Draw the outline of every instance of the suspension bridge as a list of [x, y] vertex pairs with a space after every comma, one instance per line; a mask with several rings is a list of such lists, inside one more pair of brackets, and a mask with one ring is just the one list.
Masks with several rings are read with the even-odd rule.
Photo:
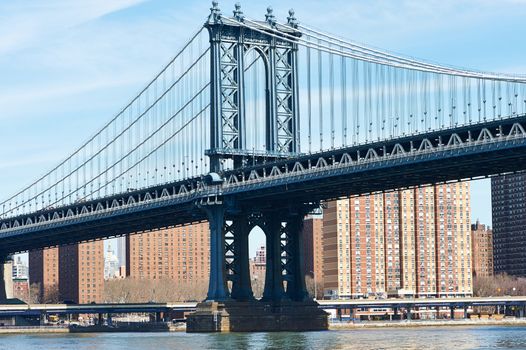
[[[210, 282], [207, 298], [189, 321], [189, 330], [248, 330], [247, 306], [255, 315], [271, 317], [257, 329], [324, 329], [328, 322], [308, 296], [302, 271], [301, 230], [304, 216], [320, 206], [320, 202], [343, 197], [438, 183], [463, 180], [525, 170], [526, 150], [526, 76], [485, 72], [434, 63], [359, 44], [300, 23], [291, 9], [285, 23], [279, 23], [270, 7], [263, 21], [248, 18], [237, 4], [232, 15], [223, 15], [215, 1], [207, 19], [174, 57], [122, 110], [69, 156], [37, 180], [0, 203], [0, 255], [4, 260], [12, 253], [153, 230], [207, 220], [210, 224], [211, 250]], [[263, 300], [256, 302], [251, 291], [248, 260], [248, 233], [257, 225], [266, 233], [267, 265]]]

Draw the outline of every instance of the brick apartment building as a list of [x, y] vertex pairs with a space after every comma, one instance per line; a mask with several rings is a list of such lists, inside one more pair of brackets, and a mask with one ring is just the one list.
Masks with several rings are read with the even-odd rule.
[[472, 257], [473, 261], [472, 266], [473, 276], [480, 277], [487, 277], [493, 275], [493, 235], [491, 229], [477, 220], [477, 222], [471, 226], [472, 234]]
[[103, 301], [104, 265], [104, 244], [102, 240], [93, 242], [83, 243], [54, 248], [29, 252], [29, 276], [31, 285], [36, 284], [40, 285], [40, 299], [44, 302], [69, 301], [80, 304]]
[[171, 228], [139, 234], [130, 235], [126, 237], [126, 273], [128, 277], [144, 279], [156, 279], [169, 278], [181, 282], [208, 282], [209, 274], [210, 245], [209, 240], [209, 230], [208, 223], [198, 223], [190, 225]]
[[470, 210], [469, 183], [455, 183], [358, 197], [329, 202], [324, 212], [323, 225], [323, 261], [325, 294], [329, 297], [355, 298], [379, 295], [406, 295], [424, 297], [459, 296], [472, 294]]

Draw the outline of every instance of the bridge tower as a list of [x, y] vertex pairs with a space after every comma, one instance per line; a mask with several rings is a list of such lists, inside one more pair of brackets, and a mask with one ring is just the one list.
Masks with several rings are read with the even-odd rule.
[[[288, 20], [288, 28], [277, 24], [272, 9], [268, 8], [266, 16], [266, 23], [275, 30], [271, 32], [258, 31], [243, 27], [225, 19], [218, 8], [217, 2], [213, 2], [210, 15], [205, 25], [210, 35], [211, 88], [210, 149], [206, 151], [210, 159], [212, 173], [220, 171], [225, 160], [232, 159], [235, 167], [243, 165], [243, 161], [289, 157], [299, 152], [299, 115], [297, 57], [298, 45], [286, 40], [280, 40], [280, 35], [300, 36], [299, 31], [295, 30], [297, 24], [292, 11]], [[263, 60], [265, 67], [265, 149], [248, 149], [246, 142], [247, 138], [247, 114], [245, 90], [245, 71], [247, 67], [246, 56], [251, 49], [257, 51]], [[239, 4], [235, 4], [234, 19], [240, 22], [245, 20]]]
[[[267, 9], [266, 22], [274, 30], [265, 32], [244, 28], [223, 17], [215, 1], [205, 26], [210, 33], [211, 57], [211, 148], [206, 152], [210, 159], [210, 173], [205, 181], [218, 192], [197, 204], [207, 215], [210, 227], [211, 261], [209, 288], [206, 300], [198, 305], [196, 312], [188, 317], [187, 332], [252, 331], [286, 331], [323, 330], [328, 328], [327, 314], [308, 295], [303, 271], [302, 236], [303, 219], [318, 203], [293, 203], [282, 197], [277, 203], [243, 202], [232, 198], [226, 199], [221, 196], [223, 164], [227, 160], [231, 160], [234, 167], [242, 167], [248, 159], [252, 164], [274, 159], [289, 157], [299, 152], [298, 132], [299, 122], [297, 67], [297, 44], [279, 39], [282, 34], [299, 36], [294, 11], [290, 11], [287, 26], [277, 25], [271, 8]], [[254, 151], [246, 148], [246, 106], [244, 92], [245, 55], [250, 50], [257, 50], [265, 64], [265, 149]], [[248, 235], [255, 226], [260, 227], [266, 234], [266, 273], [263, 297], [260, 301], [254, 298], [250, 279]], [[240, 6], [236, 4], [233, 20], [240, 22], [245, 21]]]

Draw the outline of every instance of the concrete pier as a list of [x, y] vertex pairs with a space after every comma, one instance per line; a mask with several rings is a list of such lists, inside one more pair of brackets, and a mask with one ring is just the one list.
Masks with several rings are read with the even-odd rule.
[[325, 311], [321, 310], [316, 302], [312, 301], [299, 302], [287, 301], [269, 303], [260, 301], [241, 302], [233, 301], [231, 302], [205, 302], [198, 304], [196, 312], [188, 316], [187, 323], [187, 332], [191, 333], [200, 332], [248, 332], [261, 331], [265, 332], [282, 331], [316, 331], [328, 329], [328, 315]]

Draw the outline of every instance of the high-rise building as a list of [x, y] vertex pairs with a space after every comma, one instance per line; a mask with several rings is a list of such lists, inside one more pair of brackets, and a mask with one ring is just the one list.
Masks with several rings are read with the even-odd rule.
[[365, 295], [385, 294], [385, 289], [384, 228], [383, 201], [383, 194], [375, 194], [375, 195], [356, 197], [349, 199], [349, 230], [352, 234], [349, 239], [350, 247], [350, 285], [350, 297], [359, 297]]
[[416, 280], [416, 292], [418, 296], [432, 296], [436, 295], [437, 291], [436, 247], [434, 193], [434, 187], [423, 187], [414, 190], [414, 205], [413, 210], [416, 215], [414, 216], [415, 236]]
[[472, 236], [472, 266], [473, 276], [482, 277], [493, 276], [493, 235], [491, 229], [477, 220], [477, 222], [471, 226]]
[[28, 267], [25, 262], [24, 262], [20, 256], [17, 256], [15, 261], [13, 262], [12, 273], [13, 279], [27, 279], [28, 275]]
[[64, 301], [72, 301], [76, 303], [83, 304], [95, 302], [97, 303], [102, 302], [103, 298], [104, 268], [104, 241], [93, 241], [95, 242], [82, 243], [60, 247], [59, 250], [59, 291], [60, 299]]
[[526, 276], [526, 245], [526, 173], [506, 175], [491, 178], [492, 207], [493, 229], [493, 238], [494, 274], [505, 273], [516, 276]]
[[258, 298], [262, 297], [263, 292], [265, 283], [266, 271], [266, 251], [265, 246], [260, 246], [256, 251], [254, 257], [249, 259], [249, 266], [251, 282], [252, 290], [255, 297]]
[[180, 282], [207, 282], [209, 275], [209, 266], [210, 252], [208, 223], [199, 223], [191, 225], [170, 228], [139, 234], [130, 235], [126, 237], [126, 270], [127, 276], [134, 278], [155, 279], [170, 278]]
[[251, 279], [256, 280], [263, 283], [265, 279], [266, 267], [266, 251], [265, 246], [261, 246], [256, 250], [254, 258], [250, 260], [249, 265], [250, 263], [250, 271]]
[[435, 186], [435, 206], [436, 258], [436, 269], [437, 293], [439, 297], [446, 296], [466, 295], [472, 293], [472, 263], [471, 250], [472, 240], [470, 227], [471, 219], [471, 209], [469, 187], [469, 183], [456, 182], [447, 185]]
[[108, 248], [106, 251], [104, 258], [104, 278], [107, 279], [111, 279], [115, 278], [120, 277], [120, 267], [119, 260], [117, 256], [111, 246], [111, 243], [108, 243]]
[[390, 192], [384, 194], [384, 242], [385, 264], [385, 281], [386, 285], [385, 290], [388, 295], [395, 295], [402, 289], [401, 262], [400, 256], [401, 250], [402, 237], [400, 237], [401, 228], [400, 213], [400, 200], [398, 192]]
[[266, 262], [266, 251], [265, 246], [261, 246], [256, 250], [255, 254], [255, 258], [254, 259], [255, 263], [260, 264], [265, 264]]
[[39, 289], [39, 298], [41, 302], [52, 301], [58, 297], [59, 287], [59, 248], [48, 248], [46, 249], [38, 250], [29, 252], [29, 281], [30, 285], [37, 285]]
[[29, 252], [29, 271], [30, 285], [37, 284], [40, 289], [40, 302], [51, 302], [68, 301], [80, 303], [102, 302], [104, 268], [103, 247], [103, 241], [95, 241], [97, 242], [82, 243], [56, 248], [51, 248]]
[[322, 297], [323, 282], [324, 278], [323, 273], [323, 217], [308, 217], [304, 220], [303, 229], [303, 270], [308, 276], [312, 277], [315, 290], [314, 293], [316, 297]]
[[0, 284], [0, 288], [4, 288], [5, 290], [5, 294], [7, 299], [9, 299], [13, 298], [13, 284], [12, 271], [13, 261], [9, 260], [4, 263], [5, 262], [0, 262], [3, 266], [2, 265], [2, 269], [0, 269], [0, 273], [3, 273], [2, 280], [3, 284], [4, 285]]
[[324, 293], [329, 297], [350, 297], [351, 293], [350, 282], [351, 284], [350, 253], [349, 216], [349, 200], [329, 201], [323, 213], [323, 259]]
[[329, 202], [324, 212], [323, 227], [324, 271], [324, 289], [327, 297], [352, 298], [385, 295], [400, 295], [424, 297], [468, 295], [472, 294], [469, 183], [454, 183], [351, 198]]
[[120, 237], [116, 239], [117, 243], [117, 250], [116, 254], [118, 258], [119, 263], [119, 267], [127, 266], [126, 265], [126, 237]]
[[400, 269], [400, 283], [401, 288], [398, 292], [399, 295], [415, 296], [417, 288], [417, 263], [415, 219], [417, 215], [415, 212], [415, 205], [414, 190], [402, 190], [404, 191], [395, 192], [391, 195], [398, 197], [399, 206], [398, 207], [398, 214], [400, 219], [399, 226], [400, 253], [399, 251], [401, 271]]

